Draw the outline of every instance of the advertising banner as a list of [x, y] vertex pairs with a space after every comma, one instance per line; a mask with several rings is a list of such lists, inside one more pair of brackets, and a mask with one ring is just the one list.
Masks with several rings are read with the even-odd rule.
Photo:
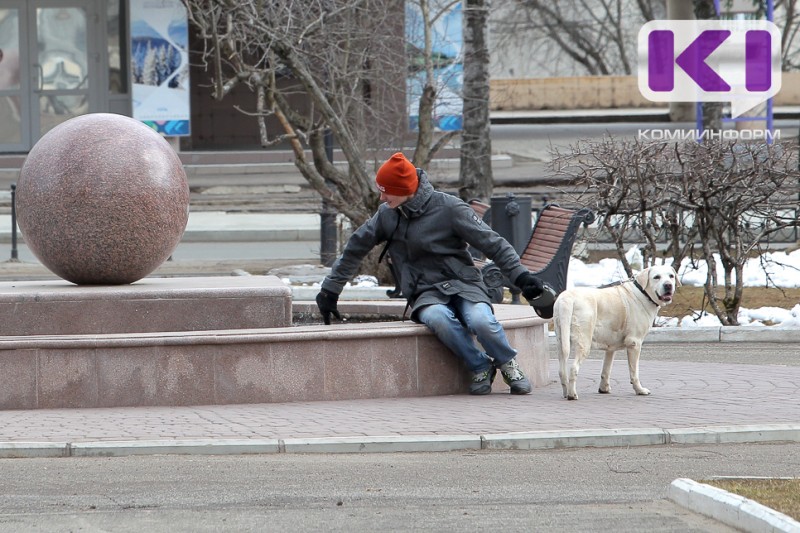
[[133, 116], [166, 136], [186, 136], [190, 134], [190, 99], [188, 41], [188, 17], [185, 7], [180, 0], [131, 0], [131, 62]]
[[[462, 8], [461, 2], [453, 2], [449, 0], [429, 0], [430, 18], [434, 19], [431, 26], [432, 40], [432, 55], [437, 96], [434, 105], [434, 124], [438, 130], [458, 130], [462, 128], [463, 47]], [[425, 70], [424, 19], [418, 3], [411, 1], [406, 1], [405, 8], [408, 73], [407, 82], [407, 102], [410, 130], [418, 129], [419, 111], [419, 103], [425, 83]]]

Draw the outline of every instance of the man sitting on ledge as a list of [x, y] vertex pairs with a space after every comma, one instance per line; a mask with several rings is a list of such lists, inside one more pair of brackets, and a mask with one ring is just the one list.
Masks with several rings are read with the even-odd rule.
[[[398, 284], [411, 309], [411, 319], [430, 328], [440, 341], [463, 360], [472, 373], [470, 394], [480, 395], [489, 394], [495, 373], [499, 369], [512, 394], [529, 394], [533, 388], [516, 361], [517, 351], [511, 347], [502, 326], [494, 316], [487, 288], [467, 248], [472, 246], [490, 258], [530, 301], [543, 293], [543, 283], [521, 265], [518, 254], [509, 243], [486, 225], [470, 206], [455, 196], [434, 190], [423, 170], [417, 168], [401, 153], [396, 153], [379, 168], [375, 179], [382, 203], [376, 214], [353, 233], [342, 254], [324, 280], [316, 301], [326, 324], [330, 324], [331, 314], [340, 319], [337, 303], [345, 284], [352, 279], [364, 257], [377, 245], [385, 243], [381, 258], [388, 253], [398, 279]], [[476, 345], [471, 335], [475, 335], [483, 349]]]

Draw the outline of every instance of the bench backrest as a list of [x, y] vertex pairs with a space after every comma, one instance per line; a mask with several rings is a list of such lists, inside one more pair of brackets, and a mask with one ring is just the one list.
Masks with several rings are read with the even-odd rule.
[[537, 219], [527, 246], [521, 256], [521, 263], [533, 272], [544, 270], [557, 255], [565, 239], [574, 236], [577, 227], [572, 223], [577, 211], [562, 208], [551, 204], [543, 209]]
[[[593, 212], [588, 209], [573, 210], [562, 208], [556, 204], [546, 204], [541, 210], [534, 226], [527, 244], [520, 257], [521, 264], [560, 294], [566, 289], [566, 278], [573, 245], [580, 225], [592, 223], [595, 217]], [[486, 221], [490, 224], [491, 210], [490, 206], [478, 200], [469, 200], [469, 205]], [[512, 293], [512, 302], [518, 303], [520, 289], [513, 286], [509, 280], [505, 279], [504, 284], [510, 288]], [[537, 314], [544, 318], [552, 318], [552, 306], [545, 308], [534, 308]], [[479, 255], [473, 253], [477, 265], [484, 270], [493, 266], [480, 260]], [[503, 299], [502, 290], [492, 296], [493, 302], [500, 303]]]
[[[591, 223], [595, 217], [593, 212], [588, 209], [573, 210], [562, 208], [554, 204], [548, 204], [541, 211], [537, 219], [528, 243], [521, 256], [521, 263], [536, 276], [549, 285], [559, 294], [566, 289], [567, 273], [573, 245], [580, 225]], [[553, 312], [552, 305], [545, 308], [534, 308], [539, 317], [551, 318]]]
[[[590, 224], [594, 219], [594, 215], [590, 210], [586, 209], [575, 210], [562, 208], [556, 204], [546, 204], [542, 209], [537, 218], [527, 245], [520, 257], [520, 263], [534, 273], [541, 273], [565, 254], [568, 261], [579, 226], [583, 223]], [[484, 221], [490, 224], [491, 206], [476, 199], [467, 202]], [[565, 287], [565, 279], [563, 283], [558, 283], [553, 287], [559, 292], [563, 291]]]

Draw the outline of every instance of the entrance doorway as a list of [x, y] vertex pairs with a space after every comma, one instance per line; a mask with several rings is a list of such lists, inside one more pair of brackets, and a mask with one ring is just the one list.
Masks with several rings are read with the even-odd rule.
[[0, 152], [27, 152], [49, 130], [68, 119], [91, 112], [104, 111], [107, 104], [103, 99], [108, 73], [100, 67], [102, 57], [98, 45], [98, 34], [101, 30], [100, 21], [106, 18], [99, 15], [97, 0], [0, 0]]

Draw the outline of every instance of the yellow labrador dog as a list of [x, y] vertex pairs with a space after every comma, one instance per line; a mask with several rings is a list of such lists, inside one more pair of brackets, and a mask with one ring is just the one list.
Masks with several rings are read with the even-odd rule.
[[[574, 288], [561, 293], [555, 303], [553, 317], [559, 352], [559, 374], [564, 397], [570, 400], [577, 400], [576, 382], [580, 366], [592, 348], [604, 350], [605, 354], [599, 389], [600, 393], [610, 393], [609, 380], [614, 354], [617, 350], [626, 349], [631, 383], [637, 395], [647, 395], [651, 392], [640, 384], [638, 368], [642, 342], [649, 330], [660, 308], [672, 302], [674, 291], [680, 284], [675, 271], [671, 266], [660, 265], [643, 270], [632, 279], [606, 288]], [[573, 363], [568, 372], [568, 357], [573, 354]]]

